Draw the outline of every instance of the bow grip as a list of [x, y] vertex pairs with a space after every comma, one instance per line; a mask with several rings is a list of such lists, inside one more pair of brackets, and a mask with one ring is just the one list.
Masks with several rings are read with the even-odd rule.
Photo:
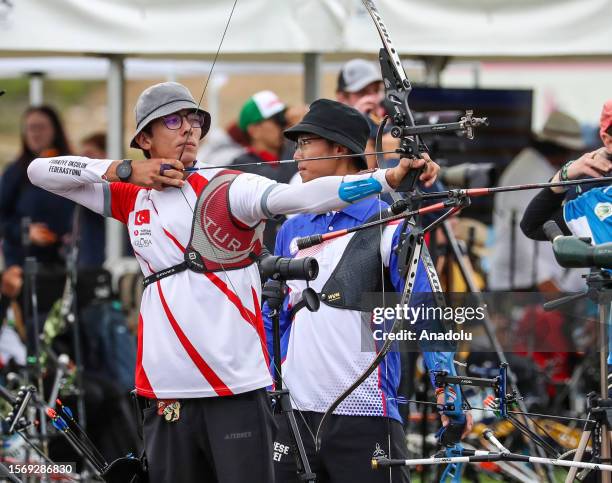
[[295, 241], [299, 250], [305, 249], [319, 244], [323, 242], [323, 238], [321, 234], [317, 234], [299, 238]]
[[460, 442], [462, 434], [465, 428], [466, 422], [466, 415], [462, 412], [459, 414], [449, 416], [449, 423], [447, 426], [443, 427], [437, 432], [436, 437], [439, 443], [444, 447], [452, 446]]
[[417, 170], [412, 168], [408, 173], [402, 180], [399, 185], [396, 189], [397, 192], [412, 192], [415, 188], [419, 177], [423, 171], [423, 168]]
[[160, 176], [163, 176], [165, 171], [173, 169], [175, 169], [172, 165], [165, 163], [164, 163], [160, 165], [160, 170], [159, 172]]
[[[417, 159], [421, 157], [421, 153], [426, 153], [429, 151], [427, 147], [418, 136], [401, 136], [402, 128], [395, 126], [392, 131], [392, 136], [400, 139], [400, 147], [396, 151], [400, 156], [400, 160], [402, 158]], [[398, 192], [413, 192], [417, 186], [418, 178], [422, 173], [425, 167], [424, 165], [421, 169], [410, 169], [407, 174], [402, 180], [396, 190]]]

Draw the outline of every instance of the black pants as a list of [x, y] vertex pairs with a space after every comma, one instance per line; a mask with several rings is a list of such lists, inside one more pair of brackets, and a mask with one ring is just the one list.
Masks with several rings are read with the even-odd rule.
[[[408, 459], [404, 433], [401, 424], [397, 421], [383, 417], [361, 416], [344, 416], [332, 415], [321, 433], [322, 444], [319, 454], [315, 453], [313, 437], [311, 433], [315, 433], [323, 414], [311, 412], [302, 412], [294, 411], [297, 422], [312, 470], [317, 476], [316, 483], [388, 483], [390, 471], [393, 483], [406, 483], [410, 481], [409, 471], [407, 467], [394, 468], [390, 470], [375, 470], [371, 469], [371, 457], [385, 455], [392, 458]], [[297, 483], [295, 459], [290, 449], [291, 443], [288, 427], [284, 414], [276, 416], [278, 429], [274, 444], [274, 467], [277, 483]], [[389, 451], [389, 434], [391, 441], [391, 450]]]
[[149, 467], [149, 483], [273, 483], [272, 447], [273, 421], [268, 397], [265, 388], [235, 396], [188, 399], [179, 400], [180, 412], [178, 421], [170, 422], [159, 415], [155, 400], [144, 412], [143, 434], [146, 454]]

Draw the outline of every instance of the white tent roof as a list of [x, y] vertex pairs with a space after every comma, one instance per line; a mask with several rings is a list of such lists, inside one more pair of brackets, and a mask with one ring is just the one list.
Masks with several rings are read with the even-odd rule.
[[[58, 79], [103, 80], [107, 79], [110, 63], [109, 59], [101, 57], [10, 57], [0, 58], [0, 78], [16, 78], [27, 74], [38, 73], [44, 74], [45, 78]], [[206, 77], [211, 70], [212, 61], [162, 59], [142, 58], [127, 58], [125, 62], [125, 75], [127, 79], [149, 79], [159, 77], [163, 77], [168, 79], [190, 77]], [[225, 62], [221, 61], [216, 63], [214, 70], [215, 74], [221, 74], [248, 73], [252, 74], [303, 73], [303, 63], [279, 62]], [[331, 64], [330, 71], [340, 69], [340, 64]]]
[[[478, 57], [587, 56], [612, 54], [612, 0], [606, 0], [388, 0], [376, 0], [379, 10], [400, 53], [411, 54]], [[358, 13], [352, 16], [345, 32], [344, 51], [358, 50], [366, 38], [371, 48], [370, 37], [365, 35], [372, 22], [369, 17]]]
[[[6, 20], [0, 24], [0, 50], [22, 54], [26, 52], [111, 54], [142, 55], [194, 55], [215, 53], [232, 9], [233, 0], [183, 0], [179, 1], [155, 0], [21, 0], [13, 2], [13, 6], [5, 13]], [[329, 15], [318, 0], [238, 0], [223, 47], [223, 54], [274, 53], [329, 50], [331, 42], [336, 45], [340, 39], [335, 17]]]
[[[399, 52], [403, 55], [436, 55], [474, 57], [494, 57], [591, 56], [612, 55], [612, 0], [375, 0]], [[0, 52], [5, 55], [44, 54], [119, 54], [149, 56], [210, 56], [215, 53], [233, 4], [233, 0], [183, 0], [177, 3], [161, 0], [0, 0]], [[381, 45], [373, 23], [359, 0], [238, 0], [222, 50], [224, 57], [293, 55], [308, 52], [358, 54], [375, 54]]]

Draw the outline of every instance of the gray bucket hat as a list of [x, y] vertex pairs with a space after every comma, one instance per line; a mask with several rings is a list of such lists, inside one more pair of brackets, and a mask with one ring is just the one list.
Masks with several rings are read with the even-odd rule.
[[[161, 117], [174, 113], [183, 109], [198, 109], [198, 106], [192, 95], [186, 87], [179, 83], [173, 82], [164, 82], [152, 86], [143, 91], [139, 97], [135, 106], [136, 130], [130, 143], [130, 147], [135, 148], [140, 148], [136, 141], [136, 136], [152, 121]], [[204, 137], [210, 128], [211, 118], [210, 114], [202, 108], [198, 110], [205, 115], [205, 120], [201, 130], [200, 140]]]

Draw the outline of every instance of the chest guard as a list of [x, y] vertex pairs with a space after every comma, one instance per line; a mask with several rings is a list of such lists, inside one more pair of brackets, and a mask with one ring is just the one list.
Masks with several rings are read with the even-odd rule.
[[187, 268], [200, 273], [240, 269], [249, 266], [254, 263], [254, 259], [261, 254], [263, 245], [262, 238], [265, 224], [261, 222], [253, 227], [249, 227], [241, 223], [232, 216], [229, 204], [229, 190], [232, 182], [242, 172], [231, 170], [223, 170], [214, 176], [201, 192], [196, 203], [192, 224], [190, 240], [184, 255]]
[[[367, 312], [371, 311], [373, 307], [367, 306], [362, 294], [370, 292], [382, 292], [387, 282], [383, 283], [381, 279], [381, 267], [382, 261], [380, 251], [381, 233], [380, 229], [375, 228], [358, 231], [354, 234], [332, 274], [325, 284], [319, 296], [322, 302], [332, 307]], [[378, 214], [368, 220], [378, 219]]]
[[229, 190], [232, 182], [242, 172], [230, 170], [223, 170], [214, 176], [204, 188], [198, 197], [193, 217], [190, 240], [184, 254], [184, 262], [157, 272], [145, 278], [143, 283], [145, 287], [161, 279], [188, 269], [200, 273], [233, 270], [247, 267], [254, 263], [256, 258], [261, 254], [263, 245], [262, 241], [265, 224], [261, 222], [251, 227], [242, 224], [232, 216], [229, 204]]

